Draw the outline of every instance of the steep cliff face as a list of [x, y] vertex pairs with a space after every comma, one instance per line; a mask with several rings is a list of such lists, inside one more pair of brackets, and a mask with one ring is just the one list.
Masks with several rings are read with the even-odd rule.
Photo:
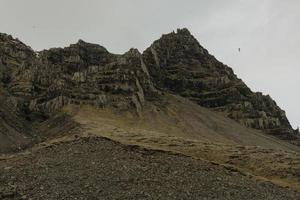
[[[34, 59], [34, 52], [27, 46], [18, 40], [14, 39], [10, 36], [6, 34], [0, 34], [0, 152], [4, 152], [13, 150], [24, 147], [30, 144], [36, 136], [36, 132], [28, 122], [29, 119], [26, 112], [21, 105], [24, 100], [25, 96], [11, 95], [9, 90], [14, 87], [14, 82], [18, 82], [18, 84], [22, 85], [21, 81], [16, 80], [16, 78], [20, 72], [28, 66], [31, 66]], [[26, 89], [25, 82], [22, 87], [25, 92]]]
[[[65, 106], [71, 104], [83, 105], [87, 104], [99, 108], [108, 107], [123, 111], [130, 110], [140, 114], [145, 104], [150, 104], [154, 101], [159, 102], [164, 92], [183, 96], [195, 102], [201, 106], [224, 113], [229, 117], [248, 127], [255, 128], [278, 136], [284, 139], [296, 140], [296, 135], [284, 113], [269, 96], [265, 96], [260, 93], [254, 93], [233, 73], [232, 69], [218, 61], [203, 48], [187, 29], [180, 29], [176, 32], [164, 35], [141, 54], [135, 49], [131, 49], [123, 55], [112, 54], [103, 47], [99, 45], [87, 43], [81, 40], [65, 48], [55, 48], [39, 52], [35, 52], [17, 39], [5, 34], [0, 34], [0, 85], [3, 91], [2, 97], [10, 100], [9, 109], [14, 111], [17, 123], [15, 127], [30, 127], [37, 120], [44, 120]], [[26, 136], [28, 131], [32, 133], [31, 129], [24, 128]]]
[[[18, 60], [21, 64], [15, 62], [13, 66], [2, 64], [7, 67], [3, 69], [4, 73], [2, 82], [7, 86], [8, 90], [13, 96], [22, 97], [21, 105], [31, 112], [51, 113], [58, 110], [68, 104], [90, 104], [98, 107], [111, 106], [123, 110], [134, 108], [139, 112], [145, 102], [145, 96], [152, 97], [157, 93], [150, 80], [149, 74], [140, 54], [137, 49], [131, 49], [123, 55], [117, 55], [109, 53], [105, 48], [94, 44], [90, 44], [81, 40], [77, 43], [65, 48], [57, 48], [35, 53], [29, 48], [25, 47], [19, 51], [28, 53], [19, 57], [18, 52], [13, 52], [13, 61]], [[11, 39], [12, 42], [16, 40]], [[30, 62], [25, 61], [30, 60]]]
[[143, 65], [141, 54], [135, 49], [131, 49], [123, 55], [115, 55], [110, 53], [104, 48], [100, 46], [79, 41], [78, 43], [63, 49], [51, 49], [47, 51], [40, 52], [38, 60], [38, 66], [34, 71], [35, 74], [32, 81], [36, 93], [31, 100], [29, 106], [30, 110], [51, 112], [59, 109], [66, 104], [90, 104], [99, 107], [112, 106], [122, 110], [133, 108], [140, 110], [145, 101], [145, 94], [144, 89], [150, 95], [154, 88], [151, 84], [149, 75], [146, 68]]
[[27, 146], [31, 144], [37, 136], [35, 130], [31, 127], [26, 118], [26, 115], [19, 110], [16, 106], [16, 99], [8, 94], [0, 84], [0, 152], [6, 152], [22, 148]]
[[294, 138], [294, 132], [286, 116], [284, 111], [279, 108], [270, 96], [266, 96], [261, 93], [255, 93], [250, 90], [243, 81], [234, 74], [232, 69], [220, 62], [203, 48], [187, 29], [180, 29], [175, 32], [164, 35], [156, 41], [143, 53], [143, 57], [148, 68], [153, 81], [158, 88], [172, 92], [188, 98], [196, 102], [200, 105], [218, 111], [225, 112], [227, 116], [243, 124], [248, 127], [259, 129], [279, 136], [285, 138]]

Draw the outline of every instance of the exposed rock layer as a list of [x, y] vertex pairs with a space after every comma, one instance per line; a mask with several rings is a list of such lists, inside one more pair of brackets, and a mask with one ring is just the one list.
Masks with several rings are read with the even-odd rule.
[[227, 116], [238, 121], [248, 127], [262, 130], [266, 132], [274, 134], [284, 138], [294, 138], [294, 132], [286, 116], [284, 111], [279, 108], [276, 103], [270, 96], [266, 96], [259, 92], [255, 93], [250, 90], [244, 82], [235, 75], [232, 69], [220, 62], [203, 48], [187, 29], [180, 29], [175, 32], [164, 35], [158, 40], [153, 43], [143, 54], [144, 60], [149, 69], [149, 72], [156, 87], [178, 94], [196, 102], [200, 105], [218, 111], [225, 112]]
[[0, 34], [0, 83], [4, 92], [0, 94], [13, 100], [13, 108], [15, 113], [20, 113], [21, 118], [17, 120], [19, 124], [30, 124], [22, 122], [25, 118], [31, 122], [48, 116], [57, 111], [67, 104], [88, 104], [97, 107], [111, 107], [121, 110], [134, 110], [139, 114], [144, 105], [160, 99], [163, 91], [177, 94], [196, 102], [200, 105], [223, 113], [248, 127], [259, 129], [285, 139], [296, 140], [296, 135], [284, 113], [269, 96], [265, 96], [260, 93], [254, 93], [233, 73], [232, 69], [218, 61], [203, 48], [187, 29], [179, 29], [178, 31], [163, 36], [155, 42], [142, 54], [135, 49], [131, 49], [123, 55], [118, 55], [108, 52], [104, 47], [94, 44], [87, 43], [81, 40], [77, 43], [65, 48], [55, 48], [39, 52], [35, 52], [17, 39], [5, 34]]

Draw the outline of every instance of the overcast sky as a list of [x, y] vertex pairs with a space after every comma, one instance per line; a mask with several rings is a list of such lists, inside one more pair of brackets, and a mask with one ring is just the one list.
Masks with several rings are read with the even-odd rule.
[[[270, 94], [287, 113], [288, 118], [295, 128], [300, 124], [300, 95], [299, 90], [300, 82], [300, 0], [150, 0], [19, 0], [0, 0], [0, 31], [11, 34], [29, 45], [35, 50], [40, 50], [55, 47], [67, 46], [71, 43], [75, 43], [80, 38], [86, 41], [100, 44], [113, 53], [123, 53], [132, 47], [138, 48], [141, 52], [164, 33], [168, 33], [178, 28], [187, 27], [203, 46], [224, 63], [232, 67], [237, 75], [245, 81], [253, 91], [261, 91], [265, 94]], [[237, 52], [240, 47], [242, 52]]]

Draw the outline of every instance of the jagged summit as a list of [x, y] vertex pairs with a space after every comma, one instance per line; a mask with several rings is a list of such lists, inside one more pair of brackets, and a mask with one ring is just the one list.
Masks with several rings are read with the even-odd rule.
[[74, 47], [74, 48], [78, 47], [76, 48], [92, 49], [97, 49], [101, 50], [100, 49], [104, 51], [108, 52], [105, 47], [102, 46], [97, 44], [86, 42], [84, 40], [80, 39], [76, 42], [78, 43], [72, 44], [71, 44], [69, 48]]
[[[220, 62], [203, 47], [199, 43], [187, 29], [180, 29], [175, 32], [163, 35], [142, 53], [133, 47], [122, 55], [110, 53], [102, 46], [81, 41], [64, 48], [54, 48], [36, 53], [29, 47], [7, 35], [0, 36], [0, 199], [59, 199], [63, 198], [82, 199], [133, 199], [137, 198], [152, 199], [223, 199], [299, 199], [300, 145], [299, 130], [293, 131], [284, 112], [270, 96], [252, 92], [243, 81], [236, 76], [231, 68]], [[22, 153], [10, 154], [14, 151], [26, 150]]]
[[187, 29], [189, 28], [179, 28], [175, 30], [177, 31], [176, 32], [174, 31], [170, 32], [172, 33], [163, 34], [162, 36], [173, 34], [183, 35], [193, 37], [193, 36], [189, 30]]
[[186, 28], [178, 28], [177, 30], [177, 34], [190, 35], [192, 36], [191, 32]]
[[85, 40], [79, 39], [77, 43], [77, 44], [81, 45], [79, 44], [83, 44], [83, 45], [87, 43], [84, 41]]
[[124, 54], [130, 53], [128, 54], [140, 55], [141, 55], [141, 54], [137, 48], [131, 48]]
[[220, 62], [205, 49], [198, 42], [186, 29], [179, 29], [176, 34], [173, 32], [169, 34], [163, 35], [160, 39], [155, 41], [143, 54], [143, 58], [149, 70], [151, 78], [156, 86], [161, 89], [170, 91], [180, 95], [186, 97], [202, 106], [226, 113], [229, 117], [238, 121], [246, 126], [262, 130], [285, 137], [287, 135], [291, 136], [294, 131], [287, 119], [284, 111], [279, 108], [273, 100], [269, 96], [265, 96], [260, 93], [255, 93], [250, 90], [243, 81], [238, 78], [234, 73], [232, 69]]
[[14, 38], [10, 35], [4, 33], [0, 33], [0, 44], [1, 52], [6, 54], [12, 56], [17, 53], [19, 57], [23, 57], [23, 59], [26, 59], [26, 57], [30, 57], [33, 56], [34, 53], [31, 47], [26, 45], [17, 38]]
[[[156, 62], [161, 62], [162, 65], [167, 64], [173, 60], [176, 59], [183, 61], [190, 58], [197, 57], [201, 59], [202, 55], [207, 55], [208, 51], [202, 47], [196, 39], [188, 30], [189, 29], [178, 29], [177, 32], [172, 32], [168, 34], [164, 34], [161, 38], [153, 42], [153, 44], [147, 49], [143, 52], [147, 53], [147, 50], [152, 49], [152, 53], [154, 49], [160, 52], [157, 53], [160, 53], [163, 58], [156, 57]], [[178, 48], [173, 48], [176, 47]]]
[[111, 108], [121, 111], [133, 111], [137, 113], [141, 113], [145, 105], [162, 105], [161, 99], [165, 98], [163, 93], [168, 94], [179, 95], [196, 103], [201, 106], [221, 113], [247, 127], [258, 129], [293, 142], [298, 140], [285, 114], [270, 97], [257, 93], [252, 92], [243, 81], [236, 76], [231, 68], [220, 62], [205, 49], [188, 30], [184, 28], [168, 34], [163, 35], [141, 54], [137, 49], [132, 48], [122, 55], [112, 54], [100, 45], [88, 43], [80, 39], [77, 43], [64, 48], [55, 48], [39, 52], [38, 57], [31, 48], [5, 34], [0, 34], [0, 83], [13, 102], [14, 108], [32, 120], [32, 116], [47, 116], [59, 111], [67, 105], [90, 105], [96, 108]]

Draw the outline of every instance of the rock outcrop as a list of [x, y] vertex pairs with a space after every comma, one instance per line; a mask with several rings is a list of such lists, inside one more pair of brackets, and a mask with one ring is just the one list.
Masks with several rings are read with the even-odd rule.
[[7, 152], [15, 150], [24, 148], [30, 145], [37, 137], [36, 131], [31, 127], [27, 117], [25, 113], [21, 112], [16, 106], [16, 99], [7, 93], [1, 85], [0, 87], [0, 152]]
[[[56, 48], [42, 51], [37, 54], [29, 48], [18, 49], [9, 56], [21, 61], [14, 66], [5, 66], [11, 70], [4, 69], [5, 74], [2, 75], [3, 84], [6, 84], [8, 90], [13, 96], [22, 97], [22, 106], [33, 112], [50, 113], [57, 111], [65, 105], [70, 104], [90, 104], [99, 107], [111, 106], [123, 110], [134, 108], [139, 112], [145, 102], [145, 96], [153, 97], [157, 92], [153, 86], [147, 69], [142, 59], [142, 55], [135, 49], [131, 49], [123, 55], [117, 55], [109, 53], [104, 47], [79, 40], [78, 43], [71, 45], [66, 48]], [[25, 52], [32, 57], [24, 56]], [[26, 59], [32, 60], [26, 63]]]
[[13, 110], [26, 120], [33, 121], [52, 114], [69, 104], [88, 104], [98, 108], [111, 107], [120, 110], [133, 110], [140, 114], [144, 105], [160, 99], [164, 92], [180, 95], [196, 102], [200, 105], [225, 114], [248, 127], [258, 129], [285, 139], [296, 140], [297, 136], [291, 126], [285, 114], [269, 96], [253, 92], [234, 74], [232, 69], [218, 61], [203, 48], [187, 29], [180, 29], [175, 32], [164, 35], [141, 54], [137, 49], [131, 49], [123, 55], [112, 54], [103, 47], [99, 45], [87, 43], [81, 40], [65, 48], [55, 48], [39, 52], [35, 52], [28, 46], [6, 34], [0, 34], [0, 84], [6, 96], [13, 100]]
[[286, 116], [284, 111], [279, 108], [276, 103], [270, 96], [266, 96], [258, 92], [256, 93], [251, 91], [244, 82], [235, 75], [232, 69], [220, 62], [213, 56], [209, 54], [207, 50], [203, 48], [187, 29], [178, 29], [177, 33], [173, 32], [162, 36], [159, 40], [155, 41], [143, 54], [144, 61], [148, 67], [152, 80], [156, 87], [162, 90], [166, 90], [190, 99], [200, 105], [217, 111], [226, 113], [227, 116], [249, 127], [265, 131], [283, 138], [291, 139], [295, 137], [294, 131], [291, 126]]

